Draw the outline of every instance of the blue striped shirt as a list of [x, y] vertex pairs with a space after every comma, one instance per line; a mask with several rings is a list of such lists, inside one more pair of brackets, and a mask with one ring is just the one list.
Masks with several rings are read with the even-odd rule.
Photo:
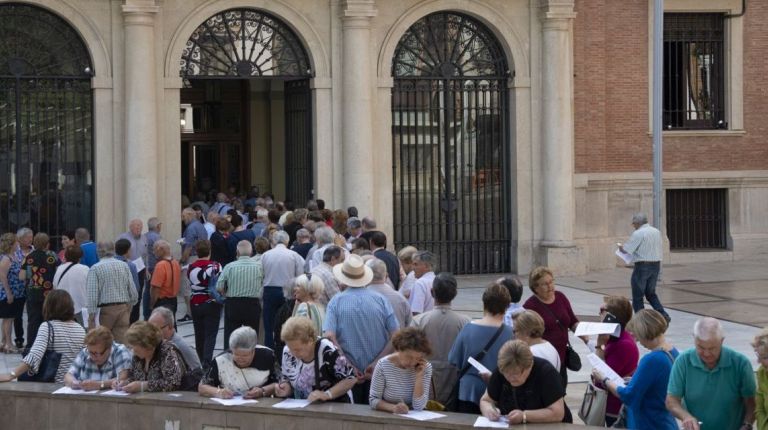
[[638, 262], [657, 262], [663, 260], [662, 249], [662, 241], [661, 232], [647, 223], [641, 226], [633, 232], [629, 239], [622, 247], [625, 251], [633, 256], [633, 261]]
[[358, 371], [363, 372], [376, 358], [386, 346], [392, 333], [398, 329], [399, 325], [391, 305], [386, 298], [379, 294], [364, 288], [349, 287], [343, 292], [333, 296], [327, 307], [325, 319], [323, 323], [323, 331], [334, 334], [339, 345], [345, 356]]

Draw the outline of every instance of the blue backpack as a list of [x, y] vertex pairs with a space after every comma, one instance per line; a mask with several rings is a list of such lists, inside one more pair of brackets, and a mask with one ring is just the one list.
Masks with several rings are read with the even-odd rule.
[[[208, 293], [215, 302], [219, 304], [224, 304], [226, 298], [225, 294], [220, 293], [217, 289], [218, 280], [221, 272], [219, 271], [214, 271], [208, 281]], [[224, 289], [225, 293], [226, 291], [225, 287]]]

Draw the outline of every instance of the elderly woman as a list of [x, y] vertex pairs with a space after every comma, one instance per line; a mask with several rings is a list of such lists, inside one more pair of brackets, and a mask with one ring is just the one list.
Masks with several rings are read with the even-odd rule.
[[349, 391], [357, 382], [352, 366], [329, 339], [317, 337], [318, 333], [315, 326], [309, 319], [301, 317], [290, 317], [283, 326], [280, 336], [285, 345], [282, 352], [282, 380], [276, 387], [276, 395], [282, 397], [290, 397], [324, 402], [329, 401], [351, 403], [351, 396]]
[[191, 289], [191, 312], [195, 341], [195, 347], [199, 360], [207, 365], [212, 359], [218, 333], [222, 310], [223, 306], [215, 300], [209, 293], [209, 282], [223, 270], [219, 263], [210, 259], [211, 249], [211, 243], [207, 240], [200, 240], [195, 243], [195, 248], [198, 259], [189, 265], [187, 273]]
[[321, 334], [323, 321], [325, 316], [325, 309], [323, 305], [317, 301], [324, 290], [324, 285], [320, 277], [303, 274], [295, 278], [293, 293], [296, 300], [292, 316], [302, 316], [310, 319], [316, 327], [316, 332]]
[[432, 371], [432, 365], [425, 358], [431, 354], [431, 348], [425, 333], [420, 328], [410, 327], [398, 331], [393, 336], [391, 342], [396, 352], [382, 358], [377, 363], [372, 376], [369, 400], [372, 409], [399, 414], [407, 414], [410, 409], [419, 411], [424, 409], [428, 400]]
[[85, 332], [82, 326], [74, 320], [74, 306], [71, 296], [65, 290], [53, 290], [47, 295], [43, 305], [43, 318], [45, 322], [40, 326], [37, 336], [29, 352], [18, 366], [8, 374], [0, 376], [0, 382], [9, 382], [25, 372], [33, 375], [37, 373], [46, 350], [50, 349], [61, 354], [61, 359], [54, 380], [40, 382], [50, 382], [63, 383], [65, 375], [76, 356], [82, 348]]
[[554, 276], [550, 269], [542, 266], [532, 270], [529, 276], [529, 286], [534, 295], [525, 302], [523, 307], [536, 312], [543, 318], [545, 325], [543, 338], [551, 343], [559, 353], [562, 365], [559, 370], [562, 378], [563, 386], [567, 386], [567, 370], [566, 351], [569, 344], [568, 335], [568, 329], [575, 331], [579, 321], [576, 317], [569, 301], [564, 294], [555, 290]]
[[492, 373], [487, 390], [480, 401], [481, 414], [492, 421], [498, 421], [502, 416], [506, 416], [510, 424], [572, 422], [572, 416], [564, 400], [565, 391], [557, 370], [545, 360], [534, 356], [526, 343], [520, 340], [506, 342], [498, 353], [498, 369]]
[[[627, 298], [619, 296], [609, 296], [604, 298], [604, 303], [601, 309], [600, 316], [602, 322], [619, 324], [620, 330], [619, 336], [615, 337], [611, 335], [602, 335], [598, 337], [596, 353], [601, 358], [622, 378], [630, 377], [636, 370], [639, 357], [639, 352], [634, 339], [625, 328], [632, 318], [633, 310], [631, 303]], [[621, 401], [615, 396], [609, 393], [606, 410], [606, 425], [611, 426], [618, 419], [618, 415], [621, 408]], [[595, 383], [599, 385], [599, 381], [596, 379]]]
[[171, 342], [163, 340], [160, 329], [146, 321], [139, 321], [130, 326], [125, 335], [125, 343], [134, 353], [127, 379], [120, 379], [113, 384], [113, 388], [130, 393], [143, 392], [163, 392], [179, 390], [186, 370], [181, 354]]
[[229, 342], [230, 351], [220, 354], [211, 362], [211, 366], [201, 380], [198, 391], [201, 396], [229, 399], [236, 395], [241, 395], [245, 398], [256, 398], [274, 395], [276, 377], [274, 366], [275, 361], [273, 351], [269, 348], [257, 344], [257, 333], [252, 327], [242, 326], [232, 332]]
[[757, 372], [756, 416], [757, 430], [768, 430], [768, 371], [765, 369], [768, 369], [768, 329], [763, 329], [755, 338], [752, 344], [756, 354], [758, 362], [760, 365]]
[[398, 259], [400, 263], [400, 287], [399, 291], [407, 300], [410, 296], [411, 291], [416, 281], [415, 272], [413, 272], [413, 257], [419, 250], [413, 246], [406, 246], [400, 250], [397, 254]]
[[669, 378], [674, 359], [678, 356], [678, 351], [666, 341], [664, 334], [668, 326], [665, 317], [655, 310], [644, 309], [637, 312], [627, 325], [626, 329], [632, 333], [637, 341], [651, 352], [645, 355], [640, 361], [632, 378], [626, 386], [619, 387], [595, 369], [592, 376], [601, 381], [609, 392], [620, 399], [628, 409], [628, 428], [644, 430], [649, 429], [676, 430], [678, 426], [674, 418], [666, 408], [665, 403]]
[[[480, 414], [479, 402], [486, 388], [486, 383], [490, 375], [486, 374], [482, 375], [472, 366], [467, 365], [468, 358], [473, 357], [488, 369], [496, 369], [498, 353], [502, 345], [513, 338], [512, 328], [503, 323], [504, 314], [510, 302], [510, 297], [506, 288], [498, 284], [491, 284], [482, 295], [483, 307], [483, 318], [472, 321], [463, 327], [452, 347], [448, 357], [449, 362], [464, 373], [459, 380], [458, 407], [458, 412]], [[480, 353], [485, 350], [484, 354]]]
[[21, 268], [21, 262], [15, 258], [15, 254], [18, 248], [18, 242], [15, 234], [11, 233], [5, 233], [0, 238], [0, 290], [0, 319], [2, 319], [2, 343], [0, 343], [0, 352], [9, 353], [17, 353], [18, 351], [14, 346], [11, 330], [15, 318], [22, 315], [24, 304], [25, 290], [23, 281], [19, 279], [19, 275]]
[[540, 315], [534, 311], [528, 310], [524, 310], [513, 316], [514, 324], [513, 331], [516, 339], [521, 340], [528, 344], [534, 356], [547, 360], [556, 369], [560, 369], [561, 363], [559, 354], [552, 344], [542, 338], [545, 329], [544, 322]]
[[80, 351], [67, 372], [64, 379], [64, 384], [73, 389], [94, 390], [104, 389], [112, 386], [115, 381], [120, 379], [127, 380], [132, 361], [132, 354], [124, 345], [114, 342], [114, 338], [110, 330], [102, 325], [88, 332], [84, 339], [85, 347]]

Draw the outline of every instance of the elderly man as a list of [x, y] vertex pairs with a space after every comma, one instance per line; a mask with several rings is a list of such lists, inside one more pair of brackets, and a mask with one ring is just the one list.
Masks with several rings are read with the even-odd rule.
[[370, 378], [377, 361], [393, 351], [390, 341], [391, 335], [400, 328], [390, 303], [381, 295], [365, 288], [373, 278], [373, 272], [364, 262], [362, 258], [356, 255], [350, 255], [345, 262], [334, 267], [334, 274], [338, 282], [348, 287], [341, 293], [334, 296], [328, 304], [323, 325], [324, 335], [341, 349], [349, 362], [355, 367], [358, 383], [352, 390], [355, 404], [369, 404]]
[[299, 254], [302, 258], [306, 258], [309, 251], [314, 245], [311, 241], [312, 235], [306, 228], [302, 228], [296, 231], [296, 240], [293, 244], [290, 249], [295, 252]]
[[[120, 239], [115, 242], [115, 259], [125, 262], [129, 266], [135, 286], [137, 290], [138, 297], [142, 297], [142, 292], [139, 272], [137, 266], [130, 258], [132, 246], [130, 241], [126, 239]], [[132, 307], [130, 318], [130, 324], [138, 320], [141, 299]]]
[[132, 353], [124, 345], [115, 342], [111, 331], [103, 326], [89, 331], [84, 340], [85, 346], [77, 355], [64, 378], [64, 384], [72, 389], [95, 390], [109, 389], [114, 381], [127, 379], [132, 362]]
[[756, 384], [750, 361], [743, 355], [723, 345], [724, 335], [720, 322], [714, 318], [706, 317], [696, 321], [693, 332], [695, 347], [684, 352], [675, 360], [670, 376], [666, 402], [667, 408], [683, 425], [685, 430], [751, 430], [755, 415], [755, 405]]
[[147, 222], [148, 231], [145, 233], [146, 255], [146, 266], [145, 287], [142, 296], [142, 313], [144, 320], [148, 320], [151, 310], [151, 305], [150, 288], [146, 286], [153, 274], [157, 263], [157, 258], [154, 252], [154, 245], [157, 241], [162, 239], [161, 233], [162, 224], [157, 217], [150, 217]]
[[263, 208], [258, 208], [256, 211], [256, 216], [255, 221], [251, 223], [249, 227], [254, 233], [257, 237], [261, 237], [265, 236], [266, 228], [269, 224], [268, 214], [268, 210]]
[[215, 212], [221, 216], [226, 216], [228, 212], [232, 207], [228, 204], [229, 200], [228, 196], [224, 193], [217, 193], [217, 200], [215, 204], [209, 210]]
[[175, 316], [178, 304], [177, 296], [180, 288], [181, 276], [181, 268], [179, 262], [172, 258], [171, 254], [170, 245], [167, 241], [161, 239], [155, 242], [153, 251], [157, 259], [157, 262], [150, 283], [150, 306], [152, 309], [162, 306], [166, 307], [172, 311]]
[[[119, 236], [116, 242], [116, 248], [118, 248], [117, 243], [123, 239], [130, 242], [130, 255], [123, 256], [129, 261], [134, 262], [141, 258], [141, 262], [138, 267], [134, 265], [134, 269], [137, 269], [138, 283], [138, 287], [139, 298], [143, 297], [143, 292], [146, 279], [146, 267], [148, 255], [147, 244], [147, 238], [142, 234], [143, 224], [140, 219], [134, 219], [129, 222], [129, 230]], [[139, 319], [141, 305], [141, 299], [132, 309], [130, 318], [131, 324]], [[120, 256], [120, 251], [117, 255]]]
[[303, 273], [304, 261], [300, 255], [286, 248], [290, 237], [283, 231], [274, 231], [271, 238], [272, 249], [264, 253], [261, 260], [264, 271], [263, 311], [264, 319], [264, 345], [270, 348], [274, 348], [273, 327], [276, 313], [285, 301], [283, 293], [283, 286], [287, 283]]
[[375, 220], [371, 217], [365, 216], [361, 221], [362, 232], [359, 236], [365, 239], [370, 243], [371, 238], [373, 234], [377, 231], [377, 224]]
[[347, 231], [344, 236], [347, 242], [347, 247], [351, 249], [351, 244], [355, 239], [359, 238], [362, 233], [362, 225], [360, 219], [354, 216], [349, 215], [351, 216], [347, 221]]
[[259, 297], [261, 297], [264, 274], [262, 263], [251, 259], [252, 245], [247, 241], [242, 241], [237, 244], [237, 260], [226, 265], [218, 278], [217, 287], [227, 298], [224, 304], [224, 350], [229, 349], [229, 339], [232, 332], [241, 326], [248, 326], [259, 332], [259, 320], [262, 309]]
[[75, 232], [75, 241], [81, 248], [83, 252], [83, 256], [80, 263], [90, 267], [96, 264], [99, 260], [96, 244], [91, 241], [89, 231], [84, 228], [78, 228]]
[[307, 254], [304, 269], [305, 272], [310, 272], [318, 265], [322, 263], [323, 258], [323, 254], [326, 248], [333, 245], [336, 234], [332, 228], [325, 226], [323, 226], [316, 229], [314, 233], [315, 241], [315, 246], [310, 249]]
[[434, 306], [434, 299], [432, 295], [432, 284], [435, 277], [434, 268], [434, 255], [428, 251], [419, 251], [412, 256], [412, 266], [416, 281], [409, 297], [412, 313], [415, 315], [432, 310]]
[[373, 276], [372, 280], [367, 289], [378, 293], [385, 297], [392, 307], [401, 328], [409, 327], [412, 323], [412, 318], [410, 306], [406, 298], [392, 288], [388, 282], [388, 270], [385, 262], [376, 258], [371, 258], [365, 264], [372, 269]]
[[333, 273], [333, 267], [344, 261], [344, 255], [341, 247], [334, 245], [326, 248], [323, 254], [323, 262], [315, 267], [311, 272], [312, 275], [317, 277], [322, 280], [324, 287], [323, 293], [318, 298], [318, 302], [327, 305], [331, 298], [340, 291], [339, 285]]
[[112, 333], [116, 341], [122, 343], [129, 324], [131, 307], [138, 301], [138, 296], [130, 269], [126, 263], [115, 258], [115, 248], [113, 242], [99, 242], [96, 249], [101, 260], [89, 270], [86, 282], [89, 316], [89, 327], [96, 327], [95, 320], [96, 312], [99, 311], [99, 325], [108, 328]]
[[204, 227], [208, 235], [209, 241], [211, 236], [216, 230], [216, 221], [221, 217], [218, 213], [214, 211], [208, 211], [206, 218], [206, 222], [204, 223]]
[[400, 280], [400, 262], [396, 255], [386, 250], [387, 242], [387, 237], [382, 231], [375, 231], [371, 236], [370, 244], [371, 250], [374, 256], [386, 264], [388, 279], [394, 289], [398, 291]]
[[435, 278], [433, 283], [432, 294], [435, 300], [435, 305], [433, 310], [420, 314], [414, 318], [414, 325], [424, 331], [430, 342], [432, 353], [428, 358], [433, 365], [433, 380], [436, 400], [445, 404], [449, 399], [452, 388], [457, 381], [458, 370], [447, 359], [452, 346], [459, 333], [466, 324], [470, 322], [470, 317], [451, 310], [451, 303], [457, 294], [457, 283], [455, 277], [448, 273], [439, 273]]
[[633, 271], [631, 276], [632, 302], [635, 313], [644, 307], [643, 297], [647, 298], [652, 307], [666, 318], [669, 323], [670, 318], [660, 301], [655, 290], [660, 268], [660, 262], [663, 257], [661, 232], [649, 224], [646, 214], [638, 213], [632, 217], [632, 224], [635, 230], [625, 244], [618, 244], [621, 252], [631, 254], [634, 265]]
[[[194, 209], [190, 208], [185, 208], [182, 212], [182, 220], [185, 226], [183, 237], [182, 250], [182, 254], [180, 260], [180, 264], [187, 265], [192, 263], [197, 260], [195, 249], [196, 242], [200, 240], [207, 240], [209, 237], [207, 230], [199, 220]], [[182, 276], [180, 287], [180, 292], [186, 306], [185, 310], [186, 314], [179, 320], [180, 322], [191, 321], [190, 306], [191, 287], [185, 271]]]
[[178, 333], [174, 328], [174, 315], [170, 310], [164, 307], [158, 307], [153, 310], [148, 321], [150, 323], [159, 329], [164, 340], [169, 341], [180, 351], [189, 371], [202, 368], [200, 360], [196, 352]]

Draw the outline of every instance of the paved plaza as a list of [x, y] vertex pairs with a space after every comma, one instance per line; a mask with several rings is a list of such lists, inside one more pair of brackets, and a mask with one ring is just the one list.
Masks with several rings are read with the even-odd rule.
[[[721, 318], [726, 334], [725, 344], [749, 357], [755, 367], [754, 354], [749, 343], [761, 327], [768, 325], [768, 274], [762, 261], [673, 265], [665, 266], [658, 288], [658, 292], [672, 319], [667, 337], [681, 351], [693, 346], [691, 331], [694, 322], [701, 314]], [[629, 279], [632, 268], [618, 267], [611, 270], [590, 273], [584, 276], [556, 278], [558, 289], [568, 297], [576, 314], [585, 318], [597, 315], [603, 295], [610, 294], [630, 295]], [[482, 316], [482, 289], [499, 275], [459, 276], [460, 289], [453, 308], [474, 318]], [[580, 372], [570, 372], [567, 401], [574, 414], [580, 403], [591, 369], [586, 364]], [[16, 354], [0, 354], [0, 372], [6, 372], [17, 365], [21, 357]], [[179, 325], [179, 332], [190, 344], [194, 343], [192, 323], [183, 323]], [[582, 356], [582, 362], [586, 363], [587, 348], [580, 340], [572, 336], [572, 344]], [[219, 334], [216, 354], [222, 350], [223, 335]], [[184, 304], [180, 301], [178, 317], [184, 316]], [[525, 286], [523, 301], [530, 297], [531, 291]], [[641, 354], [647, 352], [640, 346]]]

